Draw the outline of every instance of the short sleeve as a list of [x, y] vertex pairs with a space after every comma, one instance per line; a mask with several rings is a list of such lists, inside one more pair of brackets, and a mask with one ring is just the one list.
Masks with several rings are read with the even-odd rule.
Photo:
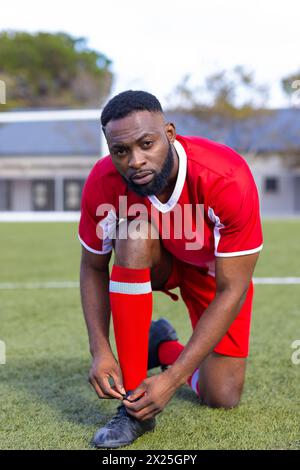
[[227, 257], [251, 254], [260, 251], [263, 246], [263, 238], [260, 214], [259, 196], [255, 182], [248, 165], [245, 162], [230, 179], [224, 181], [218, 185], [211, 197], [211, 204], [208, 209], [208, 215], [214, 226], [215, 257]]
[[115, 232], [117, 217], [112, 203], [112, 199], [109, 195], [104, 193], [105, 176], [102, 178], [95, 174], [99, 168], [95, 166], [88, 177], [84, 186], [82, 194], [81, 207], [81, 213], [78, 236], [80, 243], [89, 251], [96, 254], [106, 254], [112, 251], [112, 239]]

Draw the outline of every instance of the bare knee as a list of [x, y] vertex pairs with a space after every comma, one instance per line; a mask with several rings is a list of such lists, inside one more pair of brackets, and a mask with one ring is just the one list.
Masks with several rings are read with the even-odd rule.
[[231, 409], [235, 408], [239, 405], [240, 401], [240, 397], [220, 397], [220, 398], [212, 400], [207, 400], [207, 402], [202, 403], [211, 408], [216, 408]]
[[138, 224], [134, 221], [128, 223], [124, 222], [118, 227], [116, 240], [114, 241], [115, 257], [115, 263], [121, 266], [136, 269], [148, 267], [152, 267], [159, 256], [159, 249], [160, 241], [155, 227], [148, 222], [143, 220]]
[[235, 408], [239, 405], [241, 397], [241, 391], [232, 389], [230, 390], [218, 391], [218, 393], [211, 393], [204, 396], [200, 396], [200, 400], [202, 404], [207, 406], [211, 408], [216, 408], [231, 409]]
[[200, 398], [202, 403], [213, 408], [233, 409], [239, 405], [243, 389], [245, 377], [246, 359], [227, 356], [212, 352], [200, 366], [199, 382]]

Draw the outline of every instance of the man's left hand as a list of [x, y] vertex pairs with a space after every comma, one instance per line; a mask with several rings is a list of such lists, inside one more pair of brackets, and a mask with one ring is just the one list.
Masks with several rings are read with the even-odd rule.
[[132, 416], [143, 421], [152, 418], [163, 411], [163, 410], [181, 384], [175, 383], [174, 382], [167, 370], [157, 375], [147, 378], [132, 392], [128, 398], [123, 401], [128, 413]]

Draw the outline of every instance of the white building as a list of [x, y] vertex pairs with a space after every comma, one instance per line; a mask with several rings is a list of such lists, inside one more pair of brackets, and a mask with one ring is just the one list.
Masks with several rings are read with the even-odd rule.
[[177, 126], [178, 132], [188, 135], [196, 135], [208, 138], [227, 145], [235, 150], [245, 158], [249, 165], [257, 185], [260, 197], [261, 212], [263, 216], [300, 215], [300, 109], [294, 108], [274, 110], [266, 111], [244, 120], [233, 121], [216, 116], [210, 116], [198, 118], [191, 115], [179, 113], [170, 113], [169, 117]]
[[[80, 111], [32, 111], [0, 113], [0, 211], [78, 211], [80, 207], [81, 193], [84, 182], [91, 168], [98, 158], [106, 154], [107, 150], [101, 129], [100, 120], [101, 110], [82, 110]], [[300, 109], [285, 109], [268, 112], [247, 120], [231, 122], [215, 116], [200, 119], [194, 116], [181, 113], [167, 113], [167, 117], [175, 123], [178, 133], [185, 135], [196, 135], [208, 138], [228, 145], [245, 157], [253, 173], [260, 195], [262, 215], [300, 215]]]
[[80, 209], [81, 192], [85, 180], [92, 166], [100, 156], [102, 147], [101, 139], [100, 110], [84, 110], [82, 111], [44, 111], [0, 113], [0, 211], [75, 211]]

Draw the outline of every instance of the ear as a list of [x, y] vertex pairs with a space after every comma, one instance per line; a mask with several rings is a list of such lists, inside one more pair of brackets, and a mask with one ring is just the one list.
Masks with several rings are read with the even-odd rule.
[[170, 143], [172, 144], [175, 142], [176, 138], [176, 129], [174, 124], [170, 122], [169, 122], [165, 124], [165, 126], [166, 134]]

